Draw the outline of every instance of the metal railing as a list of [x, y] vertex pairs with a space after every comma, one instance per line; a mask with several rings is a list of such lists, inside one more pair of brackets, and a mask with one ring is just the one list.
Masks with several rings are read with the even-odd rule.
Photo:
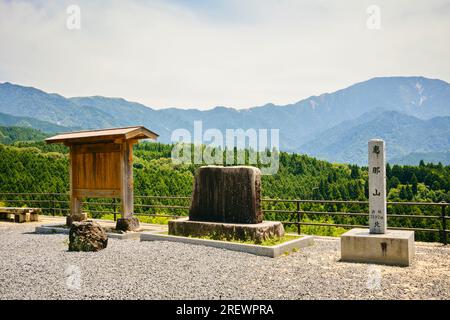
[[[263, 212], [266, 218], [280, 221], [286, 226], [293, 226], [298, 234], [302, 233], [302, 227], [314, 227], [355, 228], [368, 228], [368, 201], [320, 200], [288, 199], [262, 199]], [[438, 241], [447, 244], [449, 231], [447, 228], [447, 222], [450, 218], [447, 213], [450, 203], [442, 202], [438, 203], [428, 202], [388, 202], [388, 221], [390, 221], [388, 229], [397, 230], [408, 230], [439, 235]], [[135, 214], [141, 216], [163, 217], [170, 219], [182, 217], [188, 215], [190, 197], [184, 196], [153, 196], [135, 195]], [[0, 201], [9, 206], [22, 206], [37, 207], [41, 208], [44, 214], [55, 215], [68, 215], [70, 202], [68, 193], [0, 193]], [[120, 210], [120, 204], [118, 200], [114, 199], [87, 199], [83, 203], [83, 209], [93, 215], [112, 214], [115, 221]], [[415, 214], [413, 210], [400, 209], [403, 211], [409, 211], [409, 214], [394, 213], [401, 208], [419, 207], [430, 209], [425, 215], [421, 209], [420, 214]], [[350, 207], [354, 206], [357, 212], [340, 211], [341, 206]], [[418, 226], [404, 227], [407, 221], [416, 221]], [[321, 221], [320, 217], [332, 218], [332, 222], [326, 221]], [[355, 218], [346, 223], [345, 217]], [[170, 204], [164, 203], [168, 201], [172, 202]]]

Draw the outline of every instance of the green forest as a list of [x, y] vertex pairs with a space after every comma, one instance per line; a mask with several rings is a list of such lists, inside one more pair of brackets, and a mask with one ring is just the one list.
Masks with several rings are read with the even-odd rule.
[[[29, 132], [30, 129], [0, 127], [0, 202], [4, 205], [20, 205], [49, 207], [48, 214], [63, 214], [67, 211], [67, 192], [69, 188], [68, 161], [68, 149], [62, 145], [47, 145], [43, 140], [47, 135], [41, 132]], [[279, 199], [348, 200], [367, 201], [368, 177], [367, 168], [354, 165], [331, 163], [313, 158], [306, 155], [281, 152], [279, 156], [279, 170], [277, 174], [262, 177], [262, 198]], [[161, 219], [142, 215], [142, 221], [167, 223], [167, 218], [163, 215], [186, 215], [189, 199], [142, 198], [138, 196], [183, 196], [187, 197], [191, 195], [195, 171], [199, 165], [174, 164], [171, 160], [172, 145], [149, 142], [142, 142], [134, 146], [134, 179], [136, 214], [161, 214]], [[388, 202], [450, 202], [450, 166], [420, 162], [420, 166], [387, 165]], [[339, 214], [344, 212], [367, 213], [369, 208], [363, 204], [352, 204], [302, 203], [300, 207], [302, 222], [310, 224], [300, 226], [302, 233], [336, 236], [345, 231], [343, 227], [327, 227], [313, 224], [324, 223], [356, 225], [366, 225], [368, 217], [362, 215], [350, 216]], [[442, 220], [417, 217], [418, 215], [441, 216], [441, 207], [427, 205], [423, 206], [389, 205], [388, 214], [392, 214], [388, 221], [389, 227], [407, 227], [437, 229], [441, 227]], [[264, 201], [265, 216], [266, 220], [295, 221], [297, 217], [295, 203], [278, 201]], [[96, 218], [113, 218], [111, 213], [117, 206], [108, 199], [87, 199], [84, 205], [86, 211]], [[440, 234], [436, 232], [416, 232], [416, 240], [440, 241]], [[37, 195], [19, 196], [7, 193], [61, 193], [66, 195]], [[184, 208], [171, 208], [145, 207], [146, 205], [163, 206], [181, 206]], [[410, 218], [395, 217], [396, 213], [415, 216]], [[286, 225], [287, 230], [297, 231], [296, 225]], [[337, 214], [324, 214], [319, 212], [336, 212]], [[295, 212], [294, 213], [278, 212], [282, 210]]]

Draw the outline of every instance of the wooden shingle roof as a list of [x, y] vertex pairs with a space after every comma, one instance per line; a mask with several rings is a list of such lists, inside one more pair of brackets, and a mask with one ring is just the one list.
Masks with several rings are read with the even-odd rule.
[[142, 126], [131, 126], [133, 127], [115, 128], [108, 129], [90, 130], [82, 131], [65, 133], [61, 134], [45, 139], [46, 143], [61, 143], [68, 144], [83, 143], [104, 142], [108, 141], [113, 142], [118, 139], [126, 140], [133, 139], [156, 139], [159, 135]]

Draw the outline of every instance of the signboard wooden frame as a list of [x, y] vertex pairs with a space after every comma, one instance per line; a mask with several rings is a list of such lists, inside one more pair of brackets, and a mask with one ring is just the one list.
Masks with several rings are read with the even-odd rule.
[[133, 156], [133, 144], [140, 139], [156, 139], [158, 135], [142, 126], [118, 128], [109, 129], [73, 132], [59, 135], [46, 139], [46, 143], [63, 143], [70, 148], [70, 193], [71, 203], [70, 207], [72, 216], [82, 216], [82, 198], [121, 198], [121, 218], [128, 218], [132, 216], [134, 210], [133, 183], [133, 168], [132, 164]]

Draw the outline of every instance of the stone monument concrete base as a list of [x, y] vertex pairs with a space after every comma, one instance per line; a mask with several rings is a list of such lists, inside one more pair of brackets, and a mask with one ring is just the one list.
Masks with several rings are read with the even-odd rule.
[[279, 256], [288, 254], [288, 253], [297, 251], [298, 249], [313, 245], [314, 243], [314, 237], [306, 235], [296, 237], [291, 240], [270, 246], [266, 245], [248, 243], [244, 243], [228, 241], [213, 240], [200, 238], [169, 235], [163, 231], [155, 231], [151, 232], [145, 232], [141, 233], [140, 238], [141, 241], [169, 241], [195, 245], [200, 245], [247, 253], [275, 258]]
[[341, 261], [356, 262], [375, 263], [391, 265], [408, 266], [411, 264], [415, 251], [414, 231], [387, 230], [385, 234], [370, 234], [368, 229], [362, 229], [356, 228], [344, 233], [341, 237]]
[[280, 237], [284, 236], [284, 229], [281, 222], [269, 221], [263, 221], [262, 223], [252, 224], [240, 224], [216, 222], [192, 221], [186, 218], [169, 221], [169, 235], [183, 236], [188, 237], [210, 237], [217, 240], [236, 240], [260, 242], [266, 240], [276, 237]]

